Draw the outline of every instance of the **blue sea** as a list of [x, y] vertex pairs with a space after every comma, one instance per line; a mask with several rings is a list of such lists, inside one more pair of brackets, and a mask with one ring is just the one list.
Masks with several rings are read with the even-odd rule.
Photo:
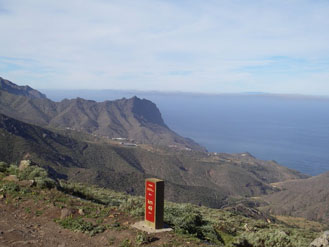
[[286, 95], [252, 94], [232, 94], [214, 95], [179, 93], [141, 92], [137, 91], [91, 90], [73, 90], [69, 91], [59, 90], [39, 90], [45, 93], [52, 100], [59, 101], [65, 98], [73, 98], [80, 97], [98, 101], [118, 99], [124, 97], [128, 98], [134, 96], [151, 100], [158, 106], [167, 125], [176, 132], [183, 136], [191, 138], [212, 152], [222, 152], [233, 153], [248, 152], [257, 158], [265, 160], [275, 160], [280, 164], [310, 175], [315, 175], [329, 171], [329, 98]]

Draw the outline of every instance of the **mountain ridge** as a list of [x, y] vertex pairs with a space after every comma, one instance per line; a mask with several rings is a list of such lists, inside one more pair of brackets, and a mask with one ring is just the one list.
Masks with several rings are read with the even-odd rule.
[[[84, 131], [88, 133], [111, 138], [124, 138], [136, 141], [138, 143], [164, 146], [175, 145], [179, 148], [184, 148], [205, 151], [205, 148], [188, 138], [182, 137], [167, 127], [162, 118], [160, 111], [154, 103], [145, 99], [140, 99], [135, 96], [129, 99], [124, 98], [119, 100], [98, 102], [81, 98], [71, 99], [65, 99], [59, 102], [54, 102], [48, 99], [36, 90], [18, 86], [7, 80], [2, 80], [12, 87], [0, 87], [0, 112], [8, 116], [30, 123], [49, 128], [69, 128], [77, 130]], [[33, 92], [32, 96], [28, 92]]]
[[15, 84], [8, 80], [4, 79], [1, 76], [0, 78], [0, 90], [4, 90], [13, 94], [26, 96], [34, 98], [46, 98], [46, 95], [41, 93], [27, 85], [25, 86], [19, 86]]
[[259, 161], [251, 156], [241, 155], [226, 155], [210, 156], [206, 153], [193, 151], [165, 150], [151, 150], [147, 147], [125, 147], [118, 144], [102, 143], [98, 141], [80, 141], [49, 130], [41, 127], [22, 122], [4, 115], [0, 113], [0, 159], [9, 163], [28, 158], [41, 165], [54, 175], [77, 182], [84, 182], [136, 194], [142, 194], [144, 190], [144, 178], [149, 177], [158, 177], [166, 180], [166, 193], [167, 199], [180, 202], [188, 201], [195, 204], [207, 205], [213, 207], [221, 207], [227, 204], [228, 199], [234, 197], [244, 197], [259, 196], [274, 192], [275, 188], [269, 185], [270, 182], [279, 182], [289, 179], [304, 178], [302, 174], [280, 166], [272, 162]]
[[[169, 129], [162, 119], [160, 111], [153, 102], [144, 99], [134, 98], [100, 102], [79, 98], [54, 102], [39, 95], [29, 88], [18, 86], [14, 94], [1, 87], [0, 92], [0, 160], [14, 162], [29, 157], [45, 167], [53, 175], [76, 182], [85, 182], [135, 194], [143, 194], [144, 178], [152, 176], [166, 179], [166, 194], [169, 200], [180, 202], [188, 201], [195, 204], [217, 207], [244, 203], [271, 213], [301, 216], [311, 219], [327, 221], [325, 217], [329, 214], [329, 208], [322, 205], [329, 200], [328, 174], [309, 178], [302, 174], [281, 166], [273, 161], [259, 161], [248, 153], [238, 154], [213, 154], [204, 152], [203, 148], [189, 139], [181, 137]], [[110, 142], [109, 137], [125, 138], [130, 142], [135, 139], [139, 146], [126, 147], [122, 144]], [[69, 132], [74, 138], [60, 133]], [[5, 82], [10, 86], [15, 85]], [[185, 151], [192, 149], [197, 151]]]

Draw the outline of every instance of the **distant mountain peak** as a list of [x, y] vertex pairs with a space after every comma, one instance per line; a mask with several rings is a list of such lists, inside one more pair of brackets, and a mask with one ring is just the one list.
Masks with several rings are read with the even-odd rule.
[[135, 96], [130, 99], [127, 101], [131, 101], [133, 103], [132, 107], [132, 111], [136, 118], [137, 118], [142, 122], [146, 122], [160, 125], [167, 128], [162, 118], [162, 116], [159, 110], [156, 105], [152, 102], [146, 99], [141, 99]]
[[1, 76], [0, 78], [0, 90], [5, 91], [12, 94], [25, 96], [33, 98], [42, 98], [46, 99], [47, 98], [46, 95], [34, 89], [27, 85], [25, 86], [19, 86], [15, 84], [8, 80], [4, 79]]
[[45, 127], [52, 128], [77, 130], [98, 136], [110, 138], [120, 137], [129, 139], [141, 144], [148, 144], [160, 146], [173, 146], [183, 149], [187, 148], [204, 151], [203, 147], [191, 140], [180, 136], [176, 133], [169, 129], [162, 118], [160, 111], [154, 103], [146, 99], [141, 99], [135, 96], [131, 98], [111, 101], [97, 102], [92, 100], [88, 100], [78, 97], [74, 99], [66, 99], [59, 102], [54, 102], [46, 98], [46, 96], [28, 86], [19, 86], [7, 80], [0, 78], [1, 85], [0, 90], [0, 112], [10, 117], [23, 121]]

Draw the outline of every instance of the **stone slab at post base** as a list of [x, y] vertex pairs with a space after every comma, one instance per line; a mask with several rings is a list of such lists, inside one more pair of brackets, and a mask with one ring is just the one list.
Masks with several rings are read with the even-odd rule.
[[148, 227], [150, 226], [144, 221], [141, 221], [137, 222], [130, 226], [132, 227], [139, 230], [146, 232], [149, 234], [154, 233], [160, 233], [172, 231], [173, 229], [166, 226], [163, 227], [165, 228], [160, 229], [156, 229], [152, 227]]

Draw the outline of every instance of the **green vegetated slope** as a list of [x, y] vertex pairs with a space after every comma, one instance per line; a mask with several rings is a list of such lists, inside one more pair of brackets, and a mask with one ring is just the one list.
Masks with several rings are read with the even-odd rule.
[[101, 142], [83, 141], [64, 136], [46, 129], [19, 121], [1, 114], [0, 119], [0, 159], [9, 162], [16, 162], [24, 158], [29, 158], [47, 168], [49, 172], [61, 178], [66, 178], [72, 181], [85, 182], [135, 194], [142, 194], [144, 189], [144, 178], [152, 176], [166, 179], [166, 196], [168, 200], [180, 202], [189, 202], [218, 208], [226, 205], [232, 197], [245, 197], [260, 196], [277, 190], [269, 184], [289, 179], [303, 178], [302, 174], [280, 166], [274, 162], [259, 161], [248, 154], [241, 154], [231, 155], [225, 154], [213, 155], [203, 152], [169, 150], [163, 149], [154, 149], [146, 147], [127, 147]]
[[[19, 167], [0, 162], [0, 207], [8, 212], [4, 214], [0, 212], [2, 219], [9, 218], [12, 213], [16, 215], [10, 226], [8, 224], [2, 225], [3, 236], [0, 241], [10, 241], [10, 232], [21, 223], [28, 221], [30, 227], [37, 223], [39, 228], [34, 231], [33, 239], [34, 243], [42, 244], [49, 237], [47, 246], [58, 246], [60, 241], [68, 243], [73, 241], [74, 246], [78, 246], [81, 239], [90, 246], [153, 246], [171, 247], [178, 246], [207, 246], [211, 245], [220, 246], [261, 247], [265, 246], [282, 247], [304, 247], [309, 246], [310, 242], [319, 235], [319, 231], [323, 230], [324, 226], [320, 224], [303, 220], [304, 225], [292, 227], [273, 218], [265, 218], [246, 217], [237, 212], [226, 210], [212, 209], [189, 204], [179, 204], [166, 201], [165, 206], [164, 219], [166, 224], [175, 230], [171, 233], [159, 234], [146, 234], [129, 227], [135, 222], [143, 219], [144, 209], [144, 197], [138, 197], [116, 192], [98, 187], [55, 180], [48, 177], [46, 171], [31, 162], [24, 161], [24, 165]], [[71, 230], [71, 235], [66, 231], [61, 233], [62, 239], [55, 239], [51, 236], [57, 233], [59, 227]], [[81, 232], [90, 237], [81, 236], [78, 232]], [[24, 243], [28, 241], [20, 241]]]
[[136, 98], [99, 102], [78, 98], [70, 100], [66, 99], [60, 102], [54, 102], [44, 97], [39, 96], [38, 91], [34, 90], [32, 95], [30, 88], [18, 86], [6, 80], [0, 79], [0, 112], [10, 117], [41, 126], [46, 127], [78, 130], [100, 136], [113, 137], [119, 137], [131, 139], [139, 143], [144, 143], [161, 146], [176, 145], [180, 148], [189, 148], [197, 150], [204, 150], [204, 148], [188, 138], [183, 138], [168, 128], [164, 122], [158, 109], [155, 104], [148, 100]]

